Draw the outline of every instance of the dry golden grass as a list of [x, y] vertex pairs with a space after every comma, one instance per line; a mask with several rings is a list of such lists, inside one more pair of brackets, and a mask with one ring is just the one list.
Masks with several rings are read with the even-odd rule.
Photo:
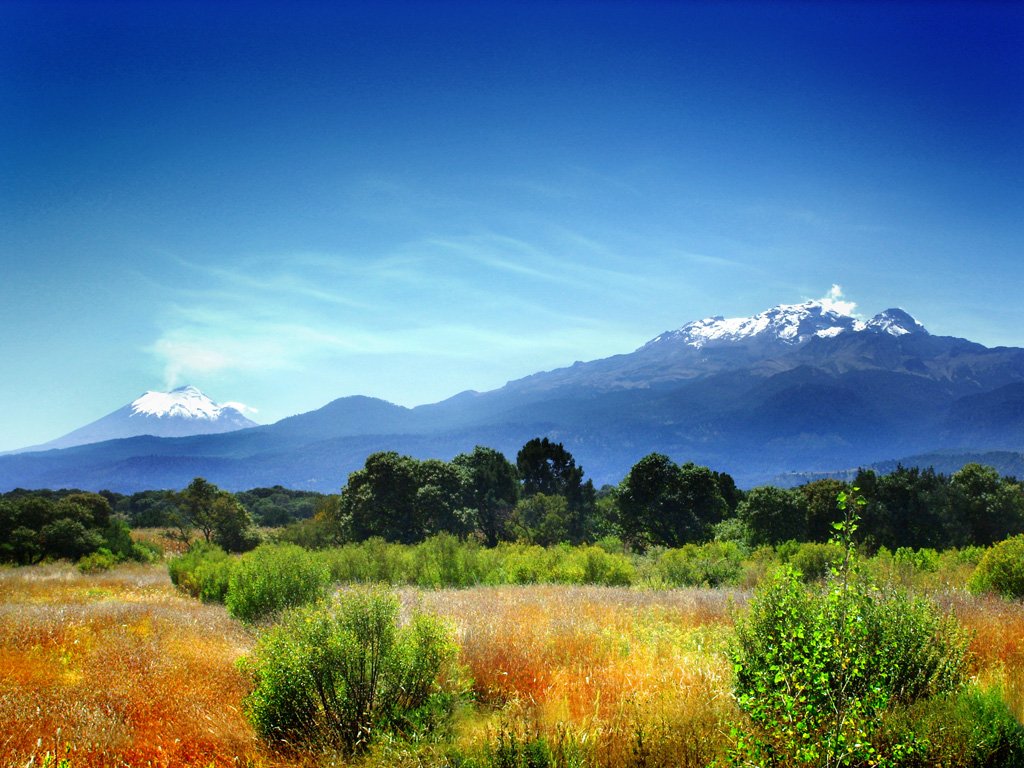
[[[730, 693], [730, 670], [723, 651], [731, 635], [733, 613], [745, 603], [747, 594], [701, 589], [654, 591], [593, 587], [535, 586], [401, 592], [404, 603], [447, 616], [456, 627], [464, 664], [473, 679], [478, 704], [461, 713], [448, 745], [384, 745], [358, 762], [365, 766], [440, 765], [449, 750], [480, 756], [500, 738], [513, 734], [520, 740], [544, 736], [560, 763], [620, 768], [705, 765], [722, 753], [730, 721], [737, 715]], [[174, 591], [163, 566], [123, 566], [107, 574], [84, 575], [66, 564], [0, 569], [0, 765], [24, 766], [48, 753], [70, 754], [73, 766], [272, 766], [337, 764], [332, 756], [280, 757], [260, 744], [239, 710], [247, 684], [234, 662], [252, 646], [254, 637], [219, 606], [204, 605]], [[975, 675], [982, 685], [998, 685], [1016, 717], [1024, 717], [1024, 605], [951, 592], [936, 596], [974, 633]]]
[[699, 589], [655, 592], [614, 588], [540, 586], [484, 588], [465, 591], [407, 592], [405, 599], [422, 601], [425, 607], [455, 621], [465, 663], [474, 680], [478, 700], [495, 708], [492, 718], [477, 719], [461, 731], [466, 747], [478, 747], [502, 730], [524, 737], [543, 736], [553, 745], [569, 743], [595, 766], [706, 765], [720, 750], [727, 719], [735, 713], [728, 693], [730, 672], [722, 651], [730, 633], [732, 599], [725, 592]]
[[204, 605], [175, 593], [162, 566], [124, 566], [106, 574], [85, 576], [66, 564], [0, 570], [0, 751], [8, 765], [24, 765], [48, 752], [62, 755], [68, 750], [74, 766], [188, 766], [229, 765], [263, 757], [261, 748], [238, 708], [246, 684], [233, 663], [251, 644], [250, 636], [220, 608]]

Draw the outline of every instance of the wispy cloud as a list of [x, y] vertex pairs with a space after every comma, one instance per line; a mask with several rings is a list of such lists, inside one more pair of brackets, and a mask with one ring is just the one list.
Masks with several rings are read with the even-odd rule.
[[[546, 246], [504, 235], [486, 232], [460, 237], [436, 237], [404, 245], [393, 253], [373, 260], [317, 253], [276, 259], [256, 257], [211, 265], [181, 260], [179, 266], [193, 278], [172, 290], [162, 312], [163, 330], [148, 350], [161, 364], [168, 387], [206, 376], [312, 370], [386, 356], [425, 360], [497, 361], [515, 355], [564, 360], [593, 345], [593, 338], [612, 339], [617, 333], [600, 319], [574, 310], [562, 299], [574, 291], [623, 286], [632, 276], [585, 265], [555, 254]], [[525, 282], [526, 287], [512, 290], [500, 274]], [[529, 291], [530, 286], [545, 286], [543, 291]]]

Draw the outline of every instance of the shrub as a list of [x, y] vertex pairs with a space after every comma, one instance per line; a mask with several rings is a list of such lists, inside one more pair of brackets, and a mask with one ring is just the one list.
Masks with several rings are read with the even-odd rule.
[[581, 570], [583, 583], [610, 586], [628, 586], [632, 583], [635, 572], [634, 566], [624, 554], [618, 553], [610, 553], [598, 546], [574, 547], [570, 558], [576, 562]]
[[284, 747], [331, 747], [354, 753], [366, 747], [377, 733], [432, 723], [431, 712], [447, 711], [452, 703], [457, 651], [450, 628], [434, 617], [417, 613], [406, 626], [398, 626], [399, 603], [396, 596], [372, 589], [359, 589], [343, 595], [335, 605], [297, 608], [285, 614], [279, 624], [266, 631], [242, 666], [252, 674], [254, 688], [243, 704], [247, 715], [262, 738]]
[[735, 584], [738, 580], [742, 569], [743, 549], [734, 541], [713, 541], [700, 545], [688, 544], [678, 549], [667, 550], [658, 557], [655, 568], [656, 572], [664, 582], [672, 586], [704, 586], [715, 587], [725, 584]]
[[201, 561], [196, 567], [192, 574], [198, 597], [204, 602], [225, 603], [230, 583], [230, 576], [238, 560], [226, 555], [224, 557], [210, 558]]
[[479, 583], [482, 579], [479, 544], [472, 541], [460, 542], [458, 538], [448, 533], [442, 533], [430, 537], [413, 548], [411, 565], [412, 569], [412, 582], [421, 587], [467, 587]]
[[737, 622], [736, 644], [732, 651], [738, 702], [753, 726], [751, 733], [739, 740], [737, 754], [784, 765], [862, 765], [873, 759], [910, 755], [914, 742], [893, 744], [889, 755], [876, 755], [870, 741], [890, 709], [957, 688], [965, 676], [967, 638], [951, 618], [940, 615], [933, 604], [894, 590], [883, 592], [853, 575], [847, 583], [837, 579], [824, 590], [816, 590], [801, 584], [799, 574], [788, 567], [781, 569], [757, 592], [747, 616]]
[[97, 551], [82, 557], [78, 560], [77, 565], [78, 570], [83, 573], [98, 573], [111, 570], [120, 560], [106, 548], [100, 548]]
[[390, 543], [379, 537], [373, 537], [360, 543], [349, 543], [342, 546], [322, 551], [321, 558], [328, 565], [332, 580], [341, 583], [380, 583], [393, 585], [408, 583], [412, 567], [409, 547], [400, 544]]
[[496, 576], [500, 583], [525, 584], [539, 583], [546, 580], [550, 571], [548, 553], [543, 547], [536, 545], [501, 543], [493, 550], [501, 563], [501, 574]]
[[804, 581], [808, 582], [822, 580], [843, 560], [844, 554], [843, 548], [835, 542], [821, 543], [812, 543], [801, 543], [798, 549], [791, 554], [789, 561], [792, 566], [801, 573]]
[[[788, 566], [781, 568], [754, 594], [748, 614], [737, 621], [735, 643], [731, 651], [738, 704], [748, 718], [748, 729], [735, 731], [736, 743], [730, 756], [737, 764], [858, 766], [884, 763], [907, 765], [922, 754], [925, 745], [910, 732], [886, 743], [879, 738], [887, 716], [910, 704], [957, 688], [965, 680], [967, 637], [952, 617], [942, 615], [932, 603], [896, 590], [880, 591], [858, 573], [850, 536], [857, 526], [852, 514], [838, 527], [845, 535], [844, 562], [823, 589], [803, 585], [797, 572]], [[840, 508], [845, 508], [846, 494], [840, 496]]]
[[196, 572], [203, 563], [211, 563], [228, 559], [228, 555], [219, 546], [201, 541], [195, 541], [184, 554], [171, 559], [168, 564], [168, 571], [172, 583], [180, 589], [194, 597], [199, 597], [202, 590], [202, 585]]
[[914, 761], [905, 761], [906, 768], [929, 768], [933, 766], [962, 766], [966, 768], [1010, 768], [1024, 766], [1024, 729], [1007, 707], [998, 688], [982, 690], [974, 686], [967, 686], [959, 691], [925, 700], [890, 719], [879, 735], [879, 747], [905, 740], [913, 733], [921, 747], [920, 753]]
[[969, 587], [973, 593], [993, 592], [1009, 599], [1024, 599], [1024, 535], [1019, 535], [994, 545], [983, 555], [969, 583]]
[[231, 571], [225, 603], [229, 613], [234, 617], [246, 622], [252, 622], [288, 608], [314, 602], [326, 596], [330, 581], [328, 566], [313, 554], [295, 545], [278, 545], [263, 545], [241, 557]]

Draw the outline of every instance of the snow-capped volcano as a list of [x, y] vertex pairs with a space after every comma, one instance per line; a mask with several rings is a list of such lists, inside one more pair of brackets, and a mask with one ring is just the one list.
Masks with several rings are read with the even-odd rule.
[[247, 407], [238, 403], [217, 404], [193, 385], [186, 385], [167, 392], [148, 391], [130, 404], [133, 417], [140, 415], [161, 418], [177, 418], [216, 421], [222, 418], [233, 418], [229, 410], [240, 416]]
[[233, 402], [218, 404], [194, 386], [186, 385], [168, 392], [148, 391], [130, 403], [100, 419], [45, 444], [25, 449], [34, 451], [70, 447], [116, 439], [146, 435], [161, 437], [181, 437], [228, 432], [258, 425], [245, 416], [244, 412], [253, 410], [242, 404]]
[[856, 318], [851, 312], [853, 304], [828, 298], [787, 305], [779, 305], [750, 317], [738, 318], [711, 317], [689, 323], [676, 330], [664, 333], [644, 345], [649, 347], [667, 341], [684, 344], [697, 349], [751, 340], [775, 341], [790, 346], [800, 345], [815, 337], [833, 338], [845, 333], [885, 333], [896, 336], [914, 333], [927, 333], [926, 329], [906, 312], [898, 308], [888, 309], [866, 321]]

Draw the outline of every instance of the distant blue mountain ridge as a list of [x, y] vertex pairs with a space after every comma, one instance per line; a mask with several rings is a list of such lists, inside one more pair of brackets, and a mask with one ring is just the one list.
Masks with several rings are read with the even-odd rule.
[[661, 334], [633, 352], [531, 375], [489, 392], [464, 392], [441, 402], [409, 409], [369, 397], [348, 397], [270, 425], [248, 427], [224, 433], [170, 437], [136, 436], [59, 449], [0, 456], [0, 489], [62, 487], [128, 492], [157, 488], [180, 488], [199, 475], [229, 490], [275, 485], [332, 492], [374, 451], [393, 450], [420, 458], [448, 459], [479, 444], [496, 448], [510, 457], [530, 438], [543, 435], [566, 445], [595, 484], [617, 483], [637, 460], [654, 451], [730, 473], [742, 487], [896, 461], [901, 457], [1011, 455], [1024, 451], [1024, 348], [988, 348], [961, 338], [933, 336], [905, 310], [891, 308], [865, 321], [849, 315], [833, 302], [822, 300], [775, 307], [748, 318], [707, 318]]

